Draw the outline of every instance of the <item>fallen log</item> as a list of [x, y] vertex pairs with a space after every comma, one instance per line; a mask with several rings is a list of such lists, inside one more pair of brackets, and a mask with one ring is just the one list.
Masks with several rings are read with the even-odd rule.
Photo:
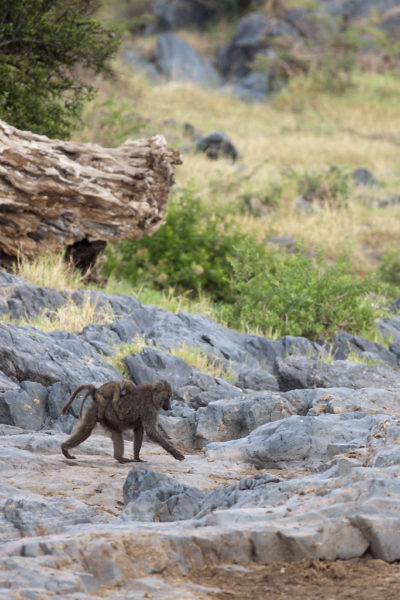
[[0, 266], [9, 269], [19, 255], [31, 259], [43, 251], [56, 252], [65, 249], [67, 257], [71, 257], [76, 265], [84, 271], [93, 264], [108, 241], [135, 240], [154, 233], [164, 222], [170, 189], [174, 182], [174, 167], [182, 162], [179, 152], [166, 146], [165, 138], [161, 135], [135, 141], [129, 140], [118, 148], [105, 148], [95, 144], [55, 140], [26, 131], [21, 131], [0, 120]]

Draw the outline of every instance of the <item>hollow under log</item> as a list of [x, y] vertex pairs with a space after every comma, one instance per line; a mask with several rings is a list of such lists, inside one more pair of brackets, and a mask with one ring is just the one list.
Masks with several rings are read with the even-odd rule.
[[164, 136], [159, 135], [146, 139], [128, 140], [118, 148], [105, 148], [95, 144], [56, 140], [17, 129], [0, 120], [0, 267], [10, 268], [19, 255], [31, 259], [43, 251], [57, 252], [65, 249], [76, 265], [83, 270], [93, 263], [109, 241], [134, 240], [153, 233], [164, 223], [169, 194], [174, 181], [174, 168], [182, 162], [179, 152], [167, 146]]

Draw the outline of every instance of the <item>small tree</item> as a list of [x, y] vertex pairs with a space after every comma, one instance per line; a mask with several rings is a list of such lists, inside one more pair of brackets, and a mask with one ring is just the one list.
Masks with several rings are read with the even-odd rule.
[[3, 0], [0, 4], [0, 118], [21, 129], [26, 129], [53, 137], [67, 138], [80, 117], [84, 102], [91, 98], [95, 91], [89, 79], [99, 73], [110, 74], [109, 60], [116, 52], [119, 42], [114, 33], [106, 30], [98, 20], [91, 18], [100, 5], [99, 0]]

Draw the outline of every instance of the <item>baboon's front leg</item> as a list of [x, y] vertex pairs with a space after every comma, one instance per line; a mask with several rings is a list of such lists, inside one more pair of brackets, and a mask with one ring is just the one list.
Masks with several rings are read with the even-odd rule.
[[177, 460], [184, 460], [184, 456], [181, 452], [176, 449], [167, 441], [163, 438], [157, 430], [152, 427], [146, 427], [145, 429], [146, 433], [151, 440], [159, 444]]
[[134, 461], [131, 459], [124, 458], [124, 442], [122, 432], [112, 430], [111, 435], [114, 448], [114, 457], [118, 462], [122, 464]]
[[139, 456], [142, 444], [144, 431], [142, 423], [140, 423], [140, 424], [134, 427], [134, 461], [137, 462], [146, 462], [139, 458]]

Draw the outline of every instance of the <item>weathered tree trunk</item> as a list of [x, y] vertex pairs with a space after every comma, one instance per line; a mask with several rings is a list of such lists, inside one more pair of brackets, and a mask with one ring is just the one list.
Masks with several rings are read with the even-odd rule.
[[134, 240], [155, 232], [164, 222], [169, 192], [174, 180], [174, 167], [182, 162], [179, 152], [167, 147], [164, 137], [160, 135], [135, 141], [129, 140], [117, 148], [104, 148], [96, 144], [59, 141], [25, 131], [21, 131], [0, 120], [0, 266], [7, 268], [15, 261], [18, 253], [29, 258], [35, 257], [39, 252], [67, 250], [77, 266], [84, 269], [92, 264], [107, 242], [127, 239]]

